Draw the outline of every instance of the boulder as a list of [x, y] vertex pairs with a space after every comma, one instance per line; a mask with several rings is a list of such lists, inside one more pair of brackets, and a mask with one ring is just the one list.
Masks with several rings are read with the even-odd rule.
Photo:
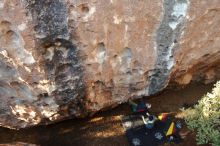
[[107, 109], [132, 99], [152, 95], [161, 91], [170, 85], [183, 86], [195, 81], [210, 83], [220, 78], [220, 31], [218, 27], [220, 23], [220, 1], [216, 0], [209, 1], [205, 0], [139, 0], [135, 1], [125, 0], [79, 0], [75, 1], [71, 0], [0, 0], [0, 122], [1, 126], [17, 129], [42, 124], [47, 124], [70, 118], [84, 117], [103, 109]]

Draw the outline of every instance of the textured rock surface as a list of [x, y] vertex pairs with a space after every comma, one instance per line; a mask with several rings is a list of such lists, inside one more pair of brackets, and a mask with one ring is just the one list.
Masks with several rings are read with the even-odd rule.
[[203, 0], [140, 0], [136, 1], [124, 0], [120, 1], [112, 0], [38, 0], [9, 0], [0, 0], [0, 123], [1, 127], [20, 128], [57, 121], [69, 118], [85, 116], [99, 110], [125, 102], [130, 98], [136, 98], [153, 94], [159, 92], [170, 84], [177, 84], [184, 85], [194, 81], [203, 81], [207, 83], [219, 79], [220, 65], [220, 32], [217, 28], [220, 23], [220, 1], [216, 0], [209, 1]]

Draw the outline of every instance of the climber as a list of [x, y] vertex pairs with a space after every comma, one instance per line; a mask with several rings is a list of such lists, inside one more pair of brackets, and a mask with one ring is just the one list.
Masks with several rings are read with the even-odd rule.
[[142, 119], [144, 123], [146, 128], [148, 129], [152, 129], [156, 120], [156, 117], [152, 115], [149, 115], [149, 117], [148, 115], [146, 119], [143, 115], [142, 118]]
[[137, 112], [138, 113], [142, 112], [146, 112], [147, 115], [149, 115], [149, 113], [148, 109], [151, 108], [151, 104], [147, 103], [144, 102], [142, 98], [141, 100], [138, 104], [130, 100], [129, 101], [130, 107], [131, 105], [132, 112]]

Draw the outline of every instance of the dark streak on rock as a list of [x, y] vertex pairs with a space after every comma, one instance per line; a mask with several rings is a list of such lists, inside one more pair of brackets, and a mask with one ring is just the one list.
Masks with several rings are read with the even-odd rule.
[[86, 114], [84, 96], [85, 98], [85, 85], [83, 79], [83, 69], [81, 65], [76, 46], [72, 44], [72, 42], [68, 40], [69, 35], [67, 23], [67, 10], [63, 1], [57, 0], [26, 0], [27, 4], [27, 8], [29, 11], [35, 24], [35, 28], [36, 36], [38, 39], [40, 48], [42, 49], [41, 52], [45, 52], [49, 48], [53, 48], [53, 54], [51, 59], [45, 58], [44, 60], [45, 66], [45, 70], [48, 79], [51, 83], [55, 83], [55, 90], [51, 92], [49, 96], [54, 99], [60, 108], [60, 113], [61, 117], [66, 117], [70, 115], [77, 116]]
[[58, 0], [26, 0], [27, 2], [27, 7], [28, 9], [31, 13], [34, 23], [36, 24], [34, 28], [35, 28], [36, 34], [41, 38], [49, 39], [60, 38], [66, 38], [69, 36], [67, 22], [67, 10], [64, 3], [62, 1]]
[[[182, 19], [175, 29], [170, 28], [169, 23], [174, 21], [178, 21], [178, 19], [181, 19], [174, 16], [172, 14], [175, 3], [187, 3], [187, 1], [185, 0], [176, 0], [178, 1], [172, 0], [164, 0], [164, 14], [163, 19], [156, 33], [157, 51], [157, 60], [155, 65], [155, 69], [151, 72], [152, 75], [149, 80], [150, 82], [148, 91], [148, 95], [151, 95], [156, 93], [160, 91], [166, 87], [169, 81], [168, 81], [171, 69], [169, 66], [170, 63], [172, 63], [173, 55], [173, 50], [169, 50], [171, 49], [171, 46], [174, 42], [175, 46], [173, 47], [177, 47], [177, 41], [183, 29], [183, 25], [184, 21]], [[171, 56], [170, 54], [171, 51]]]
[[[45, 59], [45, 69], [47, 73], [48, 78], [50, 81], [55, 83], [56, 89], [51, 93], [51, 97], [54, 97], [55, 101], [59, 105], [61, 109], [65, 109], [65, 111], [61, 110], [61, 115], [66, 115], [64, 114], [73, 115], [84, 115], [85, 110], [84, 107], [85, 88], [83, 78], [83, 69], [80, 63], [80, 59], [78, 57], [78, 53], [75, 46], [70, 42], [66, 40], [60, 39], [59, 39], [46, 45], [46, 50], [49, 46], [54, 48], [54, 55], [52, 59], [52, 60]], [[58, 46], [54, 45], [58, 42], [61, 44]]]

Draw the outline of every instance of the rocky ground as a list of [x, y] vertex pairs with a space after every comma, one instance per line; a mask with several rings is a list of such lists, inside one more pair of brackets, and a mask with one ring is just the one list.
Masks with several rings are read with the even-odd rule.
[[[100, 112], [90, 118], [85, 119], [69, 120], [55, 124], [46, 126], [40, 126], [27, 129], [19, 130], [19, 131], [0, 128], [0, 143], [22, 142], [35, 144], [43, 146], [128, 146], [124, 131], [121, 125], [120, 116], [125, 115], [131, 113], [128, 104], [122, 104], [114, 109], [109, 111]], [[184, 104], [192, 104], [196, 102], [200, 97], [212, 88], [212, 84], [206, 85], [197, 84], [193, 84], [186, 87], [186, 88], [179, 90], [167, 90], [160, 94], [146, 99], [146, 100], [152, 104], [151, 112], [156, 113], [167, 112], [171, 112], [178, 113], [180, 107]], [[190, 132], [185, 125], [181, 133], [184, 137], [184, 141], [177, 146], [196, 146], [195, 138], [195, 134], [192, 132]], [[170, 146], [169, 144], [165, 144], [166, 146]]]

